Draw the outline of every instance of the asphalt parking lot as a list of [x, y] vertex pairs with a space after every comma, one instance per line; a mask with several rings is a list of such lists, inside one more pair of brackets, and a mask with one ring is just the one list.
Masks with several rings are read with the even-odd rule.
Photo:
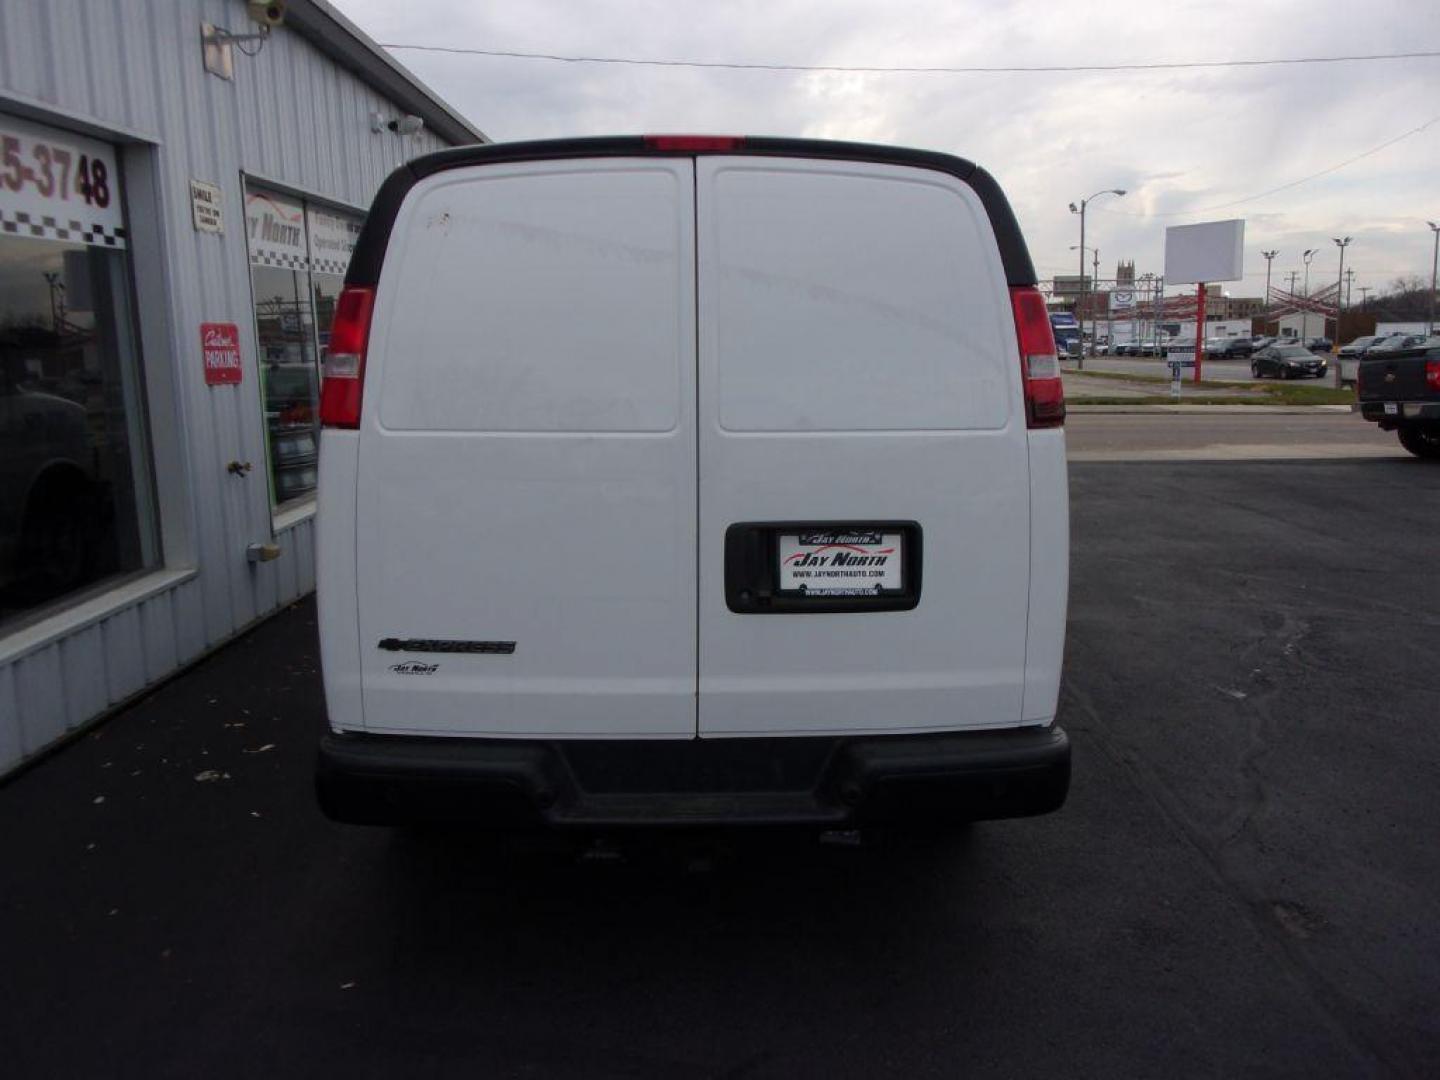
[[0, 789], [0, 1018], [7, 1076], [495, 1075], [549, 1077], [1431, 1075], [1440, 1047], [1440, 677], [1440, 574], [1436, 574], [1440, 470], [1405, 457], [1308, 461], [1079, 461], [1072, 465], [1073, 553], [1071, 617], [1061, 720], [1075, 738], [1074, 784], [1068, 807], [1050, 818], [985, 824], [942, 846], [824, 845], [799, 837], [758, 845], [723, 837], [577, 860], [545, 851], [497, 855], [466, 835], [429, 840], [326, 823], [308, 791], [312, 746], [322, 723], [312, 602], [296, 605]]

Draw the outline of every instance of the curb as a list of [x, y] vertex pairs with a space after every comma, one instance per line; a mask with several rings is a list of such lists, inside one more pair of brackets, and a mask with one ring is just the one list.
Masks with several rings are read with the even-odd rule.
[[1311, 415], [1317, 413], [1352, 413], [1352, 406], [1347, 404], [1324, 404], [1307, 406], [1293, 405], [1185, 405], [1138, 404], [1134, 405], [1067, 403], [1067, 413], [1098, 413], [1121, 414], [1163, 413], [1201, 415], [1228, 414]]

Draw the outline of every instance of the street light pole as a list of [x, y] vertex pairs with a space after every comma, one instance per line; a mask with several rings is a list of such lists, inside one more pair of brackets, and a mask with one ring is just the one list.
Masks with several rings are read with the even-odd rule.
[[[1341, 238], [1331, 238], [1340, 250], [1339, 273], [1337, 277], [1337, 290], [1336, 303], [1337, 309], [1334, 345], [1338, 347], [1341, 335], [1340, 325], [1343, 308], [1344, 259], [1346, 247], [1352, 242], [1352, 238], [1348, 236]], [[1337, 364], [1337, 377], [1339, 373]]]
[[1302, 308], [1302, 341], [1308, 337], [1308, 302], [1309, 298], [1308, 281], [1311, 262], [1318, 249], [1307, 249], [1302, 256], [1305, 265], [1304, 282], [1304, 294], [1305, 302]]
[[1266, 285], [1263, 309], [1267, 325], [1269, 311], [1272, 303], [1271, 292], [1271, 272], [1273, 260], [1278, 254], [1278, 248], [1260, 252], [1267, 262], [1266, 279]]
[[1432, 259], [1432, 285], [1429, 309], [1428, 332], [1432, 336], [1435, 332], [1435, 319], [1437, 276], [1437, 269], [1440, 269], [1440, 225], [1434, 222], [1427, 222], [1435, 238], [1435, 253]]
[[[1098, 353], [1098, 313], [1095, 307], [1095, 302], [1092, 298], [1091, 311], [1091, 318], [1092, 328], [1091, 341], [1092, 355]], [[1099, 250], [1096, 248], [1092, 249], [1093, 263], [1092, 286], [1096, 297], [1098, 297]], [[1109, 305], [1107, 301], [1107, 314]]]
[[1127, 192], [1123, 189], [1105, 189], [1080, 200], [1078, 208], [1074, 202], [1069, 204], [1070, 212], [1079, 214], [1081, 227], [1079, 260], [1080, 278], [1080, 298], [1076, 308], [1080, 315], [1081, 351], [1079, 369], [1083, 370], [1085, 348], [1084, 347], [1084, 336], [1083, 307], [1087, 291], [1085, 281], [1085, 240], [1086, 210], [1089, 202], [1105, 194], [1112, 194], [1123, 197]]

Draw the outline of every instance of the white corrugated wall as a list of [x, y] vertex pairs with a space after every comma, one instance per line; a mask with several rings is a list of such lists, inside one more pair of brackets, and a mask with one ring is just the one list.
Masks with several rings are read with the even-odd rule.
[[[201, 20], [242, 32], [250, 29], [241, 0], [0, 0], [0, 111], [21, 111], [59, 125], [90, 124], [114, 132], [113, 142], [138, 144], [126, 154], [126, 188], [141, 184], [158, 194], [159, 222], [129, 221], [134, 257], [163, 265], [163, 310], [155, 309], [156, 290], [141, 288], [141, 332], [156, 452], [174, 451], [158, 464], [166, 546], [164, 572], [134, 581], [45, 622], [0, 637], [0, 773], [264, 615], [314, 589], [314, 552], [308, 516], [272, 530], [244, 222], [241, 173], [345, 205], [365, 208], [384, 177], [402, 160], [446, 145], [428, 130], [410, 138], [369, 130], [372, 110], [393, 118], [401, 110], [290, 30], [274, 32], [255, 58], [236, 53], [233, 83], [205, 73], [201, 59]], [[238, 323], [247, 367], [239, 387], [206, 387], [197, 353], [200, 322]], [[189, 179], [218, 183], [224, 191], [225, 235], [200, 234], [190, 224]], [[273, 538], [284, 550], [279, 559], [262, 565], [246, 562], [245, 545]], [[254, 462], [252, 475], [242, 480], [225, 473], [230, 460]]]

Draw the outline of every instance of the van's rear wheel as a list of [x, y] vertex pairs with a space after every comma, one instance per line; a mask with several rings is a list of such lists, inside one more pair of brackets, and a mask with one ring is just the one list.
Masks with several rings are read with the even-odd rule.
[[1440, 460], [1440, 427], [1424, 427], [1408, 425], [1397, 428], [1397, 434], [1401, 445], [1412, 454], [1423, 459], [1432, 460]]

